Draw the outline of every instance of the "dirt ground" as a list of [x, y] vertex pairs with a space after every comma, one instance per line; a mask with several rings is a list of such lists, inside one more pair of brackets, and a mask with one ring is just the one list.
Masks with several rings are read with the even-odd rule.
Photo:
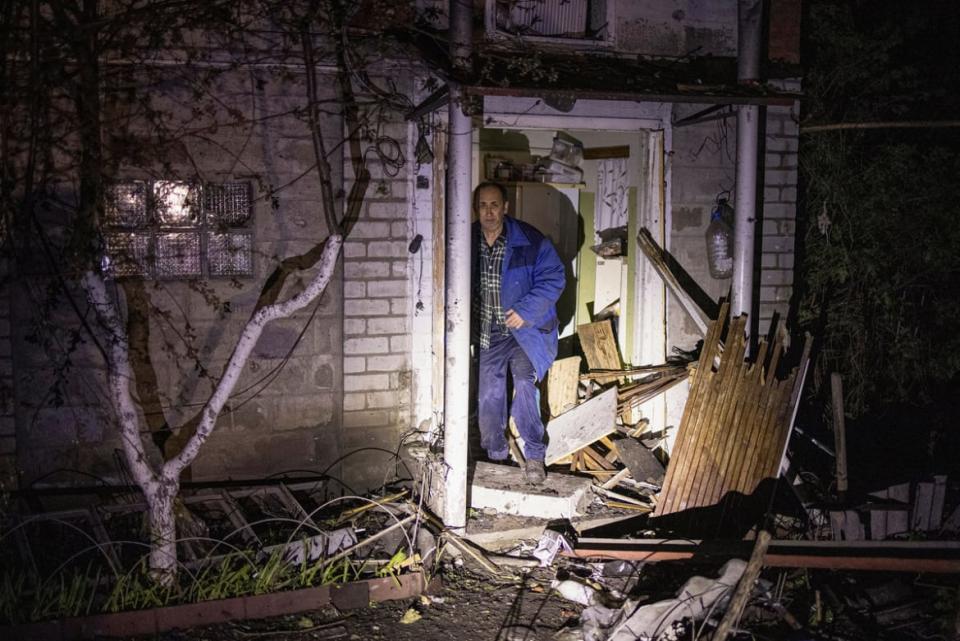
[[[337, 639], [356, 641], [544, 641], [554, 639], [559, 629], [576, 622], [582, 607], [551, 593], [550, 582], [556, 571], [549, 568], [500, 582], [459, 570], [445, 571], [442, 588], [438, 593], [413, 599], [377, 603], [363, 609], [341, 612], [331, 608], [290, 616], [230, 623], [166, 633], [155, 638], [162, 641], [299, 641]], [[143, 636], [134, 641], [146, 641]]]

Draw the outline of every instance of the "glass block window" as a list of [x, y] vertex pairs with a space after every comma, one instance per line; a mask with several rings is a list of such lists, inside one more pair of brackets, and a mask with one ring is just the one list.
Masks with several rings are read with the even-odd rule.
[[176, 181], [158, 181], [153, 184], [153, 196], [154, 210], [158, 223], [163, 227], [175, 227], [194, 226], [199, 220], [199, 191], [198, 187], [189, 183]]
[[142, 233], [110, 233], [105, 236], [107, 256], [108, 256], [107, 269], [112, 273], [118, 276], [130, 276], [145, 277], [150, 275], [150, 269], [152, 250], [151, 235]]
[[135, 228], [146, 225], [148, 221], [147, 214], [147, 185], [142, 182], [127, 183], [112, 185], [107, 190], [105, 213], [108, 226], [113, 227]]
[[246, 183], [229, 183], [225, 184], [208, 185], [204, 188], [203, 201], [203, 206], [207, 224], [212, 227], [231, 227], [245, 225], [249, 218], [251, 208], [250, 195], [250, 185]]
[[252, 274], [252, 235], [248, 233], [236, 232], [217, 233], [211, 232], [208, 237], [207, 253], [208, 269], [211, 276], [242, 276]]
[[179, 278], [183, 279], [196, 278], [202, 276], [201, 265], [201, 249], [200, 234], [193, 232], [159, 233], [156, 238], [156, 277], [161, 278]]
[[109, 272], [116, 277], [133, 277], [167, 279], [194, 279], [206, 276], [235, 278], [253, 275], [253, 236], [250, 228], [252, 207], [251, 188], [248, 183], [199, 184], [181, 181], [151, 181], [114, 184], [108, 188], [104, 222], [105, 257], [104, 264]]

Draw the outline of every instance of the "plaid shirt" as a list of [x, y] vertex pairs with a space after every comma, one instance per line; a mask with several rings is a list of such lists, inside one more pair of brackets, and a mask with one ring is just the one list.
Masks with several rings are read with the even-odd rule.
[[489, 348], [491, 336], [504, 335], [509, 334], [500, 300], [502, 267], [506, 244], [505, 230], [490, 247], [481, 232], [480, 237], [480, 313], [481, 317], [480, 328], [480, 348], [485, 349]]

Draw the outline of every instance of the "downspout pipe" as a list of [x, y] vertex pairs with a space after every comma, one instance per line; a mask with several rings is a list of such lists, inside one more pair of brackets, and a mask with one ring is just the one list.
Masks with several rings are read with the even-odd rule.
[[[468, 440], [470, 307], [471, 303], [471, 230], [472, 122], [463, 110], [463, 92], [459, 82], [449, 81], [447, 168], [446, 284], [444, 379], [444, 453], [445, 473], [443, 515], [444, 524], [449, 528], [465, 528], [467, 512], [467, 462]], [[461, 0], [450, 0], [450, 53], [455, 69], [468, 70], [472, 51], [472, 3]]]
[[[748, 325], [748, 333], [755, 320], [754, 305], [754, 256], [757, 218], [756, 214], [759, 137], [761, 111], [759, 106], [740, 105], [737, 114], [736, 166], [734, 241], [734, 257], [730, 313], [732, 317], [747, 313], [752, 321]], [[762, 39], [763, 0], [738, 0], [738, 83], [747, 85], [759, 83]]]

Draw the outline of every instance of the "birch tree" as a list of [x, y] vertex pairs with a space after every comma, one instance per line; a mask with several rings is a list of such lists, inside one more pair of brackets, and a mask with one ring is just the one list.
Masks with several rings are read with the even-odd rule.
[[[76, 0], [43, 2], [26, 0], [5, 3], [2, 16], [0, 91], [6, 109], [0, 117], [3, 181], [0, 185], [7, 231], [14, 244], [34, 232], [46, 240], [46, 230], [35, 214], [40, 202], [63, 208], [65, 220], [63, 236], [47, 244], [58, 291], [69, 297], [76, 279], [86, 300], [70, 298], [87, 340], [95, 344], [107, 367], [107, 397], [119, 430], [127, 468], [146, 499], [151, 550], [148, 564], [156, 580], [169, 585], [176, 579], [177, 564], [175, 505], [182, 477], [210, 437], [266, 325], [310, 306], [322, 296], [334, 273], [342, 245], [357, 218], [370, 181], [363, 145], [363, 106], [352, 88], [362, 62], [350, 39], [348, 25], [354, 3], [338, 0], [286, 3], [269, 0], [211, 1]], [[100, 228], [104, 209], [105, 181], [117, 168], [139, 161], [144, 149], [118, 149], [104, 140], [121, 138], [127, 125], [166, 133], [166, 115], [150, 107], [150, 87], [125, 85], [118, 64], [134, 67], [159, 50], [178, 61], [180, 75], [210, 79], [217, 73], [236, 72], [252, 58], [294, 65], [305, 76], [302, 117], [313, 147], [315, 164], [309, 178], [319, 184], [318, 212], [330, 233], [322, 245], [295, 260], [281, 261], [264, 282], [259, 302], [239, 336], [221, 373], [212, 376], [213, 390], [193, 420], [181, 430], [175, 446], [159, 457], [148, 439], [138, 398], [126, 318], [133, 304], [105, 266]], [[328, 159], [331, 146], [320, 131], [325, 112], [318, 94], [319, 64], [335, 67], [339, 113], [348, 131], [343, 143], [355, 178], [341, 206]], [[373, 98], [395, 107], [405, 100], [390, 89], [378, 89], [364, 76], [364, 90], [374, 87]], [[212, 124], [176, 134], [201, 137], [225, 124], [214, 116]], [[289, 285], [289, 275], [307, 269], [302, 286]], [[69, 202], [60, 195], [65, 184], [75, 187], [75, 198]], [[228, 121], [245, 122], [245, 116], [228, 111]], [[158, 153], [163, 153], [170, 140], [156, 138]], [[109, 106], [112, 120], [107, 124], [103, 115]], [[254, 33], [252, 25], [270, 25]], [[208, 46], [195, 46], [204, 37]]]

